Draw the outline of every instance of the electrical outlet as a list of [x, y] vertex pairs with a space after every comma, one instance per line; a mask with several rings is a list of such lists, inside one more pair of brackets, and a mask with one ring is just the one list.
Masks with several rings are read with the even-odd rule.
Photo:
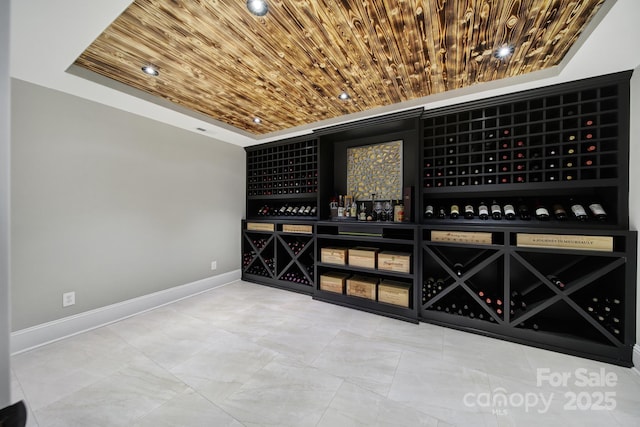
[[211, 264], [211, 270], [216, 270], [217, 268], [217, 261], [212, 261]]
[[71, 306], [75, 304], [75, 292], [68, 292], [63, 294], [63, 307], [66, 307]]

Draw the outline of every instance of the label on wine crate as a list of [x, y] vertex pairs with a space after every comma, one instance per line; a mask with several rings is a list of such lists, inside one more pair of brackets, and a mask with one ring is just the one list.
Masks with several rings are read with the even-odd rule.
[[268, 231], [273, 232], [275, 228], [273, 223], [265, 223], [247, 222], [247, 228], [245, 229], [252, 231]]
[[312, 234], [313, 230], [313, 226], [311, 225], [289, 224], [283, 224], [282, 227], [282, 231], [284, 232], [295, 233], [308, 234]]
[[341, 294], [345, 293], [346, 287], [346, 280], [351, 275], [347, 273], [332, 272], [328, 273], [320, 275], [320, 289], [324, 291], [332, 292]]
[[452, 231], [431, 230], [431, 241], [436, 242], [470, 243], [473, 244], [483, 244], [492, 245], [492, 233], [486, 232], [474, 232]]
[[411, 254], [409, 253], [388, 251], [383, 251], [378, 254], [378, 269], [398, 272], [405, 273], [409, 273], [411, 266]]
[[321, 262], [326, 263], [342, 265], [346, 265], [348, 258], [348, 248], [328, 247], [322, 247], [321, 250]]
[[538, 234], [517, 233], [516, 246], [521, 247], [564, 249], [571, 249], [613, 252], [613, 236], [566, 235]]
[[409, 294], [411, 286], [410, 284], [387, 280], [383, 280], [378, 286], [378, 301], [404, 307], [409, 307], [409, 301], [410, 299]]
[[353, 277], [347, 280], [347, 295], [356, 296], [373, 300], [376, 300], [377, 294], [377, 280], [371, 278], [359, 276], [351, 276]]

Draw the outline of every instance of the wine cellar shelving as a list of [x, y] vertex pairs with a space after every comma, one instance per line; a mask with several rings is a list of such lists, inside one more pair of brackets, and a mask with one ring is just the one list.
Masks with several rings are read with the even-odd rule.
[[[311, 294], [315, 299], [412, 322], [422, 321], [629, 367], [636, 334], [637, 231], [629, 230], [629, 86], [630, 71], [521, 92], [427, 111], [414, 111], [318, 130], [314, 135], [247, 148], [247, 220], [243, 222], [243, 279]], [[403, 140], [402, 185], [413, 196], [404, 202], [409, 223], [387, 223], [372, 221], [329, 221], [329, 202], [337, 194], [347, 194], [347, 148]], [[323, 262], [322, 251], [329, 248], [356, 249], [362, 246], [411, 255], [410, 269], [400, 272], [345, 263]], [[379, 297], [383, 283], [394, 283], [409, 293], [406, 305], [390, 304]], [[375, 284], [376, 293], [362, 296], [350, 293], [345, 285], [349, 278]], [[286, 224], [308, 224], [307, 235], [283, 231]], [[267, 231], [248, 230], [247, 223], [271, 224]]]
[[425, 118], [424, 179], [424, 188], [453, 187], [518, 183], [608, 179], [618, 178], [618, 85], [611, 85], [599, 88], [587, 89], [569, 93], [507, 103], [432, 117]]
[[[299, 223], [249, 222], [243, 221], [242, 233], [243, 237], [242, 244], [243, 257], [242, 274], [243, 279], [309, 294], [313, 292], [315, 281], [315, 238], [312, 225], [304, 224], [304, 231], [287, 231], [287, 227], [300, 227]], [[272, 226], [273, 231], [257, 230], [251, 230], [249, 225], [253, 224]]]
[[[377, 298], [367, 299], [342, 293], [328, 292], [321, 289], [318, 280], [313, 298], [320, 300], [367, 311], [412, 322], [417, 322], [417, 306], [414, 302], [417, 291], [416, 283], [419, 283], [417, 272], [417, 230], [415, 226], [398, 224], [336, 224], [319, 222], [317, 226], [317, 235], [316, 239], [318, 248], [316, 263], [317, 278], [327, 273], [344, 273], [351, 277], [363, 277], [380, 283], [387, 280], [406, 285], [409, 293], [408, 306], [404, 307], [380, 302]], [[322, 262], [320, 253], [322, 248], [333, 247], [341, 247], [347, 250], [363, 246], [374, 248], [378, 251], [389, 251], [406, 253], [411, 257], [409, 272], [402, 272], [383, 270], [379, 268], [359, 267], [350, 264], [348, 254], [343, 265]]]
[[[536, 344], [541, 347], [605, 361], [625, 365], [631, 364], [635, 320], [635, 289], [627, 285], [635, 280], [636, 266], [626, 256], [635, 251], [637, 237], [635, 232], [597, 232], [613, 239], [612, 250], [560, 249], [521, 247], [517, 242], [517, 234], [530, 232], [530, 229], [500, 231], [498, 227], [489, 228], [490, 239], [484, 244], [432, 241], [433, 228], [422, 227], [422, 279], [420, 316], [422, 320], [476, 332], [481, 329], [488, 335]], [[457, 232], [463, 233], [476, 228], [468, 227]], [[553, 233], [553, 228], [537, 232]]]
[[261, 146], [257, 148], [251, 147], [247, 148], [247, 214], [248, 218], [273, 217], [280, 219], [290, 216], [299, 219], [317, 219], [318, 169], [318, 139], [297, 139], [289, 141]]
[[[622, 73], [614, 78], [597, 78], [555, 86], [553, 90], [535, 90], [427, 112], [423, 115], [422, 180], [424, 212], [429, 204], [443, 205], [447, 209], [453, 204], [467, 204], [470, 197], [477, 210], [482, 201], [489, 203], [496, 198], [509, 198], [502, 203], [516, 204], [516, 198], [523, 198], [532, 214], [542, 197], [546, 209], [551, 210], [553, 204], [560, 203], [569, 214], [567, 220], [576, 220], [570, 211], [569, 198], [579, 198], [585, 208], [592, 203], [600, 204], [608, 214], [606, 226], [628, 227], [627, 203], [628, 155], [628, 74]], [[579, 226], [603, 225], [586, 209], [590, 221], [574, 221]], [[567, 226], [562, 220], [551, 225]], [[430, 222], [431, 218], [423, 215], [424, 221]], [[458, 195], [454, 201], [452, 192]]]

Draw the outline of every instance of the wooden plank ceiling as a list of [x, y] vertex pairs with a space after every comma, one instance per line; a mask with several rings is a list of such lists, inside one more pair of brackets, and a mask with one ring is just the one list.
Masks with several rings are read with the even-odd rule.
[[[244, 0], [136, 0], [76, 59], [76, 65], [256, 135], [285, 130], [332, 118], [416, 99], [480, 83], [528, 73], [557, 65], [605, 0], [532, 0], [269, 0], [269, 14], [260, 18], [249, 13]], [[153, 77], [142, 74], [141, 67], [147, 63], [159, 66], [160, 76]], [[513, 46], [513, 54], [505, 59], [495, 58], [495, 50], [504, 45]], [[344, 102], [337, 98], [343, 90], [352, 97]], [[254, 124], [253, 117], [261, 117], [262, 123]]]

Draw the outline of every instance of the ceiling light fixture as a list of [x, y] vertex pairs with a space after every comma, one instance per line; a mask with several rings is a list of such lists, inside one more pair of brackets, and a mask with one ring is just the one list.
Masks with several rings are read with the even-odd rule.
[[152, 76], [158, 76], [159, 74], [159, 70], [153, 65], [146, 65], [141, 68], [144, 73], [149, 75]]
[[254, 117], [253, 120], [253, 121], [255, 124], [259, 124], [263, 121], [258, 117]]
[[253, 14], [257, 16], [265, 16], [268, 12], [268, 5], [266, 0], [247, 0], [247, 9]]
[[505, 58], [509, 56], [513, 53], [514, 49], [512, 46], [506, 45], [504, 45], [498, 49], [495, 53], [495, 57], [500, 59]]
[[344, 92], [343, 92], [339, 94], [338, 98], [342, 100], [346, 100], [350, 99], [350, 95], [348, 93]]

